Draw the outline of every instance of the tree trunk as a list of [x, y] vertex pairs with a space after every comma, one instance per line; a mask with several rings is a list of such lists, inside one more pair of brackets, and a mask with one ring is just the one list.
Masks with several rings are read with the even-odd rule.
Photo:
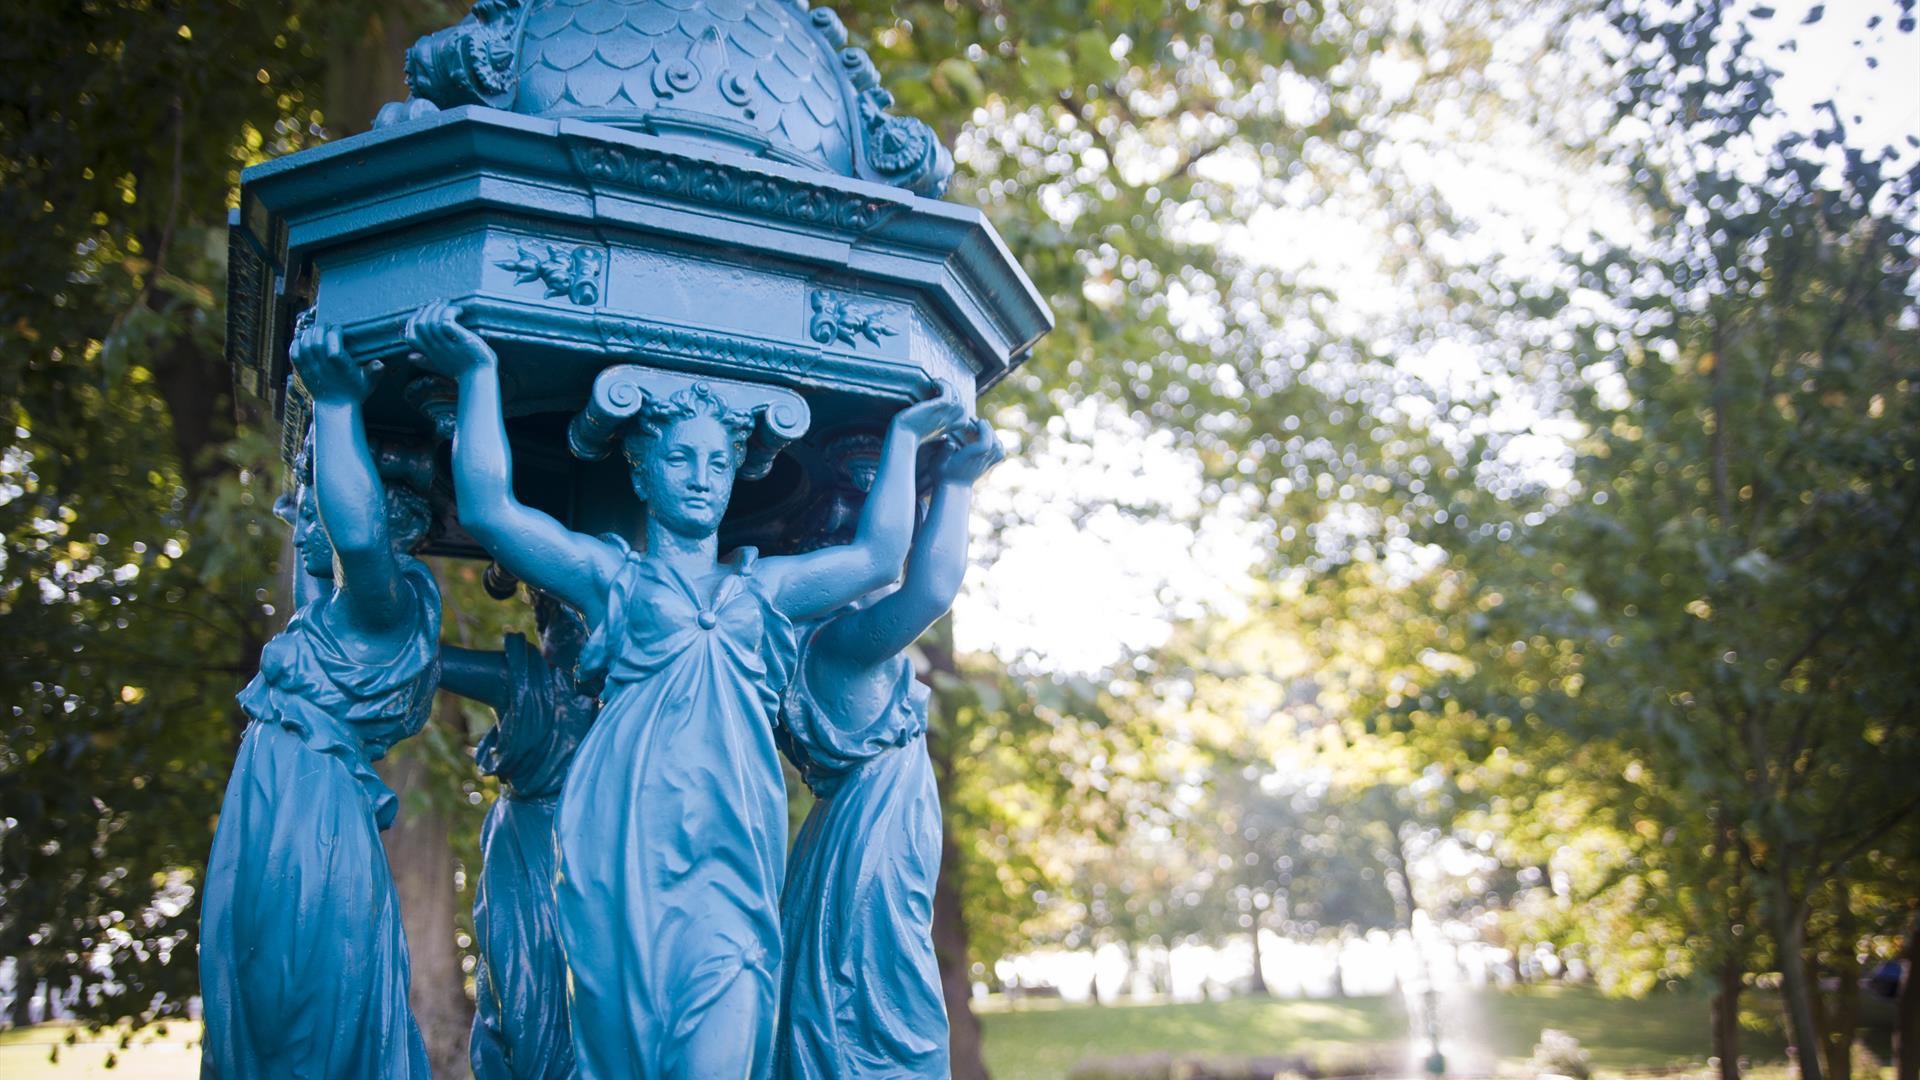
[[[1830, 1028], [1827, 1004], [1822, 988], [1825, 974], [1820, 957], [1810, 950], [1803, 961], [1806, 983], [1809, 989], [1809, 1003], [1823, 1069], [1827, 1067], [1829, 1059], [1828, 1038]], [[1825, 1080], [1835, 1080], [1829, 1076]]]
[[1781, 970], [1783, 1006], [1787, 1017], [1789, 1039], [1803, 1080], [1823, 1080], [1820, 1039], [1814, 1015], [1811, 990], [1804, 965], [1805, 924], [1795, 907], [1784, 868], [1775, 871], [1768, 883], [1766, 907]]
[[934, 898], [933, 938], [950, 1026], [950, 1067], [953, 1080], [988, 1080], [989, 1075], [983, 1060], [983, 1035], [980, 1023], [971, 1008], [970, 952], [968, 931], [964, 921], [959, 883], [960, 855], [951, 833], [942, 825], [942, 863]]
[[1740, 1080], [1739, 1051], [1739, 1003], [1743, 988], [1742, 964], [1730, 956], [1723, 961], [1717, 973], [1717, 989], [1712, 1001], [1712, 1052], [1718, 1058], [1720, 1080]]
[[[378, 765], [381, 776], [401, 796], [401, 813], [383, 837], [399, 900], [411, 965], [410, 1003], [425, 1042], [432, 1074], [440, 1078], [466, 1075], [470, 1066], [468, 1048], [473, 1014], [456, 941], [457, 893], [454, 880], [455, 864], [451, 840], [452, 814], [446, 800], [425, 789], [433, 778], [420, 754], [403, 744], [397, 754]], [[439, 695], [431, 723], [462, 726], [459, 705], [449, 694]]]
[[[969, 933], [965, 922], [962, 854], [952, 832], [951, 812], [954, 769], [952, 717], [935, 715], [935, 727], [927, 740], [942, 805], [942, 862], [935, 889], [932, 934], [950, 1028], [950, 1072], [953, 1080], [990, 1080], [983, 1053], [983, 1030], [971, 1007], [971, 954]], [[931, 674], [941, 674], [957, 680], [960, 676], [951, 644], [951, 616], [943, 616], [919, 643]]]
[[1828, 1080], [1852, 1080], [1852, 1054], [1858, 1023], [1860, 965], [1859, 961], [1857, 926], [1851, 907], [1850, 891], [1845, 880], [1834, 882], [1836, 947], [1828, 967], [1837, 978], [1837, 985], [1830, 1005], [1821, 1019]]
[[1257, 919], [1250, 932], [1253, 960], [1253, 970], [1251, 983], [1252, 993], [1257, 996], [1271, 996], [1271, 992], [1263, 973], [1263, 950], [1259, 923]]
[[1897, 995], [1894, 1043], [1896, 1055], [1895, 1080], [1920, 1080], [1920, 906], [1917, 906], [1914, 920], [1908, 931], [1903, 958], [1906, 964]]
[[15, 957], [13, 997], [9, 1010], [11, 1025], [16, 1028], [24, 1028], [31, 1025], [30, 1004], [40, 978], [24, 957]]

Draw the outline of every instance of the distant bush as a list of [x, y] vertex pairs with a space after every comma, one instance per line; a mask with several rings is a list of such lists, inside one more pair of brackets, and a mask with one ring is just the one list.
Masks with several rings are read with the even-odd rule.
[[1579, 1080], [1590, 1080], [1591, 1072], [1590, 1054], [1580, 1046], [1578, 1039], [1562, 1031], [1550, 1028], [1543, 1030], [1529, 1063], [1530, 1068], [1536, 1076], [1561, 1076]]

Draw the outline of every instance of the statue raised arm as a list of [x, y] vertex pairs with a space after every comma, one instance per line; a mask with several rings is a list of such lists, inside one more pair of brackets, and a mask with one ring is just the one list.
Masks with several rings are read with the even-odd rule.
[[949, 608], [965, 577], [971, 486], [1004, 455], [990, 427], [982, 420], [952, 436], [939, 462], [928, 515], [915, 538], [903, 582], [890, 593], [871, 595], [803, 633], [799, 659], [781, 711], [782, 741], [816, 798], [795, 843], [781, 903], [785, 953], [782, 974], [782, 1025], [777, 1035], [775, 1077], [779, 1080], [822, 1080], [843, 1076], [878, 1075], [934, 1079], [948, 1076], [948, 1025], [931, 937], [932, 897], [941, 862], [940, 799], [925, 748], [928, 694], [903, 651]]
[[572, 532], [551, 516], [520, 503], [511, 491], [512, 458], [503, 417], [497, 354], [483, 339], [459, 323], [460, 307], [438, 301], [421, 308], [406, 324], [402, 335], [417, 350], [423, 366], [455, 379], [458, 388], [453, 455], [456, 502], [462, 526], [509, 572], [539, 590], [552, 593], [582, 612], [591, 626], [601, 620], [607, 595], [623, 561], [620, 548], [587, 534]]
[[430, 571], [409, 553], [424, 537], [432, 517], [421, 494], [382, 483], [367, 442], [360, 408], [379, 370], [348, 355], [336, 329], [309, 326], [298, 334], [291, 357], [314, 403], [310, 481], [300, 468], [293, 506], [304, 602], [262, 653], [260, 673], [239, 696], [250, 722], [223, 802], [203, 895], [201, 977], [206, 1032], [203, 1076], [229, 1078], [294, 1074], [339, 1080], [371, 1076], [427, 1079], [428, 1068], [421, 1036], [408, 1007], [409, 965], [398, 905], [379, 831], [392, 824], [398, 801], [371, 767], [396, 742], [420, 731], [428, 716], [439, 675], [440, 594]]
[[571, 968], [575, 1053], [583, 1076], [756, 1076], [770, 1066], [781, 948], [778, 906], [787, 834], [784, 789], [772, 734], [779, 692], [791, 674], [794, 620], [832, 610], [897, 578], [911, 542], [917, 448], [959, 421], [964, 411], [951, 390], [897, 413], [885, 442], [879, 475], [852, 542], [832, 550], [762, 561], [748, 548], [720, 560], [717, 538], [755, 421], [703, 382], [645, 402], [620, 438], [645, 515], [642, 535], [620, 545], [579, 534], [515, 501], [493, 350], [458, 324], [459, 309], [432, 304], [412, 318], [407, 334], [427, 364], [459, 381], [454, 464], [461, 521], [507, 570], [579, 608], [593, 632], [582, 654], [582, 675], [602, 681], [602, 711], [566, 779], [557, 820], [559, 926], [569, 956], [595, 958]]

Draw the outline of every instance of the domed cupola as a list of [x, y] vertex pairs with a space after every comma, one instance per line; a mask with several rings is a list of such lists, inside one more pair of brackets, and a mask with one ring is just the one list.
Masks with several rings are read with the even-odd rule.
[[865, 51], [847, 47], [847, 33], [836, 13], [800, 0], [479, 0], [463, 23], [421, 39], [407, 54], [407, 80], [416, 100], [390, 106], [383, 123], [406, 119], [422, 110], [479, 104], [532, 116], [587, 120], [667, 138], [714, 146], [826, 172], [891, 184], [924, 196], [939, 197], [952, 173], [952, 159], [924, 122], [887, 113], [892, 101]]

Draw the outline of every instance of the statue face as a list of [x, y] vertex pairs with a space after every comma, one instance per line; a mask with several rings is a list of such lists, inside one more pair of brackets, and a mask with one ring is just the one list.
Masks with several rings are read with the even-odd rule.
[[303, 486], [297, 492], [295, 499], [296, 512], [293, 521], [293, 542], [306, 572], [312, 576], [329, 578], [333, 576], [333, 552], [330, 541], [318, 516], [317, 503], [310, 488]]
[[675, 534], [701, 539], [716, 532], [728, 505], [738, 465], [730, 435], [720, 422], [704, 415], [671, 423], [652, 444], [634, 475], [636, 492], [647, 502], [649, 514]]

